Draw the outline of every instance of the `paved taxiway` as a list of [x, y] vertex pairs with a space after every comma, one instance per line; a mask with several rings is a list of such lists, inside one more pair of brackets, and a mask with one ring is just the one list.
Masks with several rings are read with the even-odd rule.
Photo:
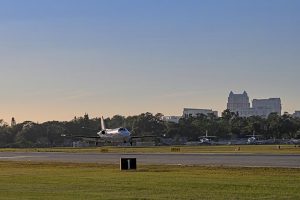
[[163, 153], [160, 154], [156, 153], [151, 154], [147, 153], [141, 154], [130, 154], [108, 153], [73, 153], [51, 152], [0, 152], [0, 160], [21, 161], [36, 161], [41, 162], [45, 161], [54, 162], [66, 162], [89, 163], [118, 164], [121, 157], [132, 157], [137, 158], [138, 164], [150, 164], [189, 165], [198, 165], [221, 166], [234, 166], [269, 167], [283, 167], [300, 168], [300, 155], [293, 155], [255, 154], [205, 154], [201, 153], [197, 154]]

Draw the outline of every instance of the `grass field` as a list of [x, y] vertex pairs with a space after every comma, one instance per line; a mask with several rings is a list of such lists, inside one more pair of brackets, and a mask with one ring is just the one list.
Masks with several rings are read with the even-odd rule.
[[4, 148], [0, 149], [0, 152], [45, 152], [64, 152], [81, 153], [85, 152], [102, 153], [168, 153], [172, 152], [175, 153], [252, 153], [256, 153], [290, 154], [300, 154], [300, 146], [290, 145], [280, 145], [280, 150], [277, 145], [227, 145], [225, 146], [178, 146], [174, 147], [166, 146], [144, 147], [100, 147], [78, 148], [30, 148], [26, 149], [18, 148]]
[[300, 199], [300, 169], [270, 168], [225, 168], [211, 167], [179, 166], [140, 166], [136, 172], [120, 172], [118, 165], [75, 164], [67, 163], [37, 163], [15, 162], [0, 162], [0, 199], [107, 199], [178, 199], [182, 200], [187, 199]]

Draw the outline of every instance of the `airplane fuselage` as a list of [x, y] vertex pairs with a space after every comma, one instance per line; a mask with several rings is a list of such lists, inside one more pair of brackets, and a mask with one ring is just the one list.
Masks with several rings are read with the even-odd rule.
[[201, 144], [210, 144], [211, 143], [211, 139], [207, 138], [201, 138], [200, 141]]
[[97, 133], [99, 136], [101, 138], [108, 141], [116, 142], [120, 142], [125, 143], [130, 142], [131, 138], [131, 133], [125, 128], [118, 128], [114, 129], [106, 129], [101, 131]]
[[248, 137], [247, 144], [255, 144], [257, 141], [258, 140], [254, 137], [250, 137], [249, 139]]

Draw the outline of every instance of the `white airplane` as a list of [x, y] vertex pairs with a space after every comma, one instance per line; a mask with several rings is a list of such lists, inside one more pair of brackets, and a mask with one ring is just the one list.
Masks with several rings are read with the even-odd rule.
[[258, 136], [262, 136], [260, 135], [255, 135], [255, 134], [254, 130], [252, 135], [246, 135], [249, 137], [247, 141], [247, 144], [259, 144], [263, 142], [261, 140], [260, 142], [257, 138]]
[[[125, 144], [129, 144], [132, 146], [134, 138], [135, 139], [139, 138], [152, 137], [156, 137], [154, 136], [131, 136], [131, 134], [126, 128], [122, 127], [117, 128], [113, 129], [107, 129], [105, 126], [104, 119], [102, 115], [101, 120], [101, 130], [97, 132], [97, 135], [99, 136], [69, 136], [75, 138], [80, 138], [86, 141], [96, 142], [95, 143], [97, 147], [99, 143], [112, 143]], [[67, 135], [63, 135], [61, 136], [65, 136]], [[84, 128], [86, 127], [81, 127]]]
[[201, 136], [199, 137], [200, 139], [200, 144], [212, 144], [211, 138], [215, 138], [217, 136], [208, 136], [208, 132], [207, 130], [205, 136]]
[[127, 129], [122, 127], [114, 129], [106, 129], [103, 116], [101, 118], [101, 126], [102, 130], [101, 130], [96, 134], [100, 136], [98, 137], [101, 138], [104, 140], [110, 140], [114, 142], [118, 142], [129, 143], [132, 145], [132, 139], [131, 134]]
[[300, 139], [295, 139], [293, 138], [291, 139], [286, 143], [290, 144], [294, 144], [295, 145], [300, 144]]

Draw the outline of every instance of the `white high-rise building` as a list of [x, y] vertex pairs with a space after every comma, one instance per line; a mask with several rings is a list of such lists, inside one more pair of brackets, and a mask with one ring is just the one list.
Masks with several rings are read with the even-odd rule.
[[244, 93], [240, 94], [235, 94], [231, 91], [228, 98], [227, 109], [228, 109], [232, 112], [238, 113], [237, 114], [241, 117], [260, 116], [266, 118], [267, 118], [270, 113], [276, 113], [280, 115], [281, 115], [281, 99], [279, 98], [259, 99], [254, 99], [252, 102], [252, 107], [250, 107], [250, 104], [248, 95], [244, 90]]

